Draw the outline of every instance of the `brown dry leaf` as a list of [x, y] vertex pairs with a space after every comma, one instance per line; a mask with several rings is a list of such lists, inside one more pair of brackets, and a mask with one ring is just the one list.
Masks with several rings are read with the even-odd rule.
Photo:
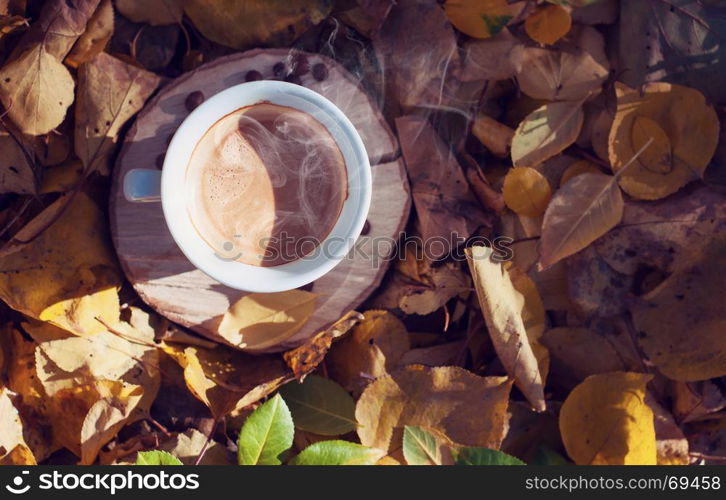
[[535, 167], [561, 152], [575, 142], [582, 128], [584, 120], [584, 114], [581, 102], [555, 102], [543, 106], [528, 115], [519, 125], [512, 141], [511, 154], [514, 165]]
[[2, 156], [0, 159], [0, 194], [7, 193], [32, 194], [36, 193], [37, 189], [37, 178], [35, 173], [28, 153], [23, 148], [25, 147], [0, 123], [0, 151], [2, 151]]
[[656, 288], [642, 297], [644, 303], [635, 305], [631, 309], [639, 343], [651, 362], [667, 377], [682, 381], [698, 381], [726, 375], [726, 339], [723, 334], [726, 328], [726, 319], [723, 313], [723, 277], [726, 273], [726, 261], [723, 257], [726, 250], [726, 239], [723, 234], [713, 237], [706, 248], [681, 264], [674, 273]]
[[523, 50], [521, 65], [517, 77], [522, 92], [535, 99], [542, 99], [552, 101], [577, 101], [599, 93], [602, 85], [609, 75], [610, 66], [604, 50], [604, 39], [598, 31], [590, 27], [581, 27], [571, 31], [573, 46], [570, 50], [557, 50], [529, 47]]
[[221, 346], [211, 349], [162, 344], [163, 350], [173, 358], [184, 370], [184, 376], [187, 386], [194, 396], [208, 406], [214, 418], [219, 418], [234, 410], [239, 409], [254, 403], [273, 392], [291, 378], [281, 357], [274, 355], [261, 355], [255, 356]]
[[76, 107], [75, 152], [82, 160], [87, 173], [97, 169], [106, 176], [110, 171], [112, 158], [110, 154], [116, 145], [120, 131], [124, 124], [142, 108], [144, 104], [160, 83], [160, 78], [152, 73], [125, 63], [105, 53], [101, 53], [92, 60], [81, 67], [79, 73], [78, 101]]
[[491, 338], [498, 356], [508, 373], [513, 377], [519, 388], [538, 412], [546, 409], [543, 379], [536, 355], [530, 342], [523, 320], [524, 297], [514, 286], [510, 275], [501, 262], [495, 262], [492, 258], [491, 248], [475, 246], [465, 250], [482, 311]]
[[526, 167], [515, 167], [508, 172], [504, 180], [503, 191], [504, 201], [509, 208], [516, 213], [528, 217], [538, 217], [544, 214], [550, 201], [552, 193], [549, 183], [545, 177], [538, 171], [532, 168]]
[[355, 311], [350, 311], [332, 325], [312, 337], [300, 346], [284, 353], [283, 357], [288, 366], [292, 371], [296, 379], [301, 382], [305, 376], [313, 371], [323, 361], [331, 346], [334, 340], [344, 335], [357, 324], [364, 319], [364, 315]]
[[376, 55], [387, 80], [387, 90], [402, 107], [407, 108], [418, 106], [438, 106], [447, 102], [447, 95], [456, 84], [460, 66], [460, 59], [455, 34], [444, 13], [436, 2], [419, 2], [415, 0], [403, 0], [395, 3], [382, 27], [372, 40]]
[[[148, 413], [160, 387], [159, 356], [152, 336], [135, 329], [126, 323], [119, 322], [114, 329], [115, 333], [105, 331], [89, 336], [82, 337], [56, 338], [52, 340], [42, 341], [39, 336], [43, 331], [53, 327], [47, 324], [36, 327], [26, 324], [26, 328], [39, 344], [35, 352], [35, 364], [37, 377], [47, 395], [52, 397], [60, 391], [103, 380], [111, 380], [144, 387], [144, 394], [137, 404], [139, 413]], [[56, 329], [62, 334], [62, 330]]]
[[578, 176], [586, 173], [597, 174], [602, 172], [596, 164], [588, 160], [579, 160], [570, 165], [564, 172], [560, 180], [560, 187], [564, 186], [568, 181]]
[[443, 344], [412, 349], [404, 354], [399, 361], [400, 366], [411, 365], [422, 365], [432, 367], [441, 366], [456, 365], [456, 362], [466, 348], [466, 341], [456, 341]]
[[[116, 324], [119, 318], [119, 302], [117, 290], [121, 280], [115, 257], [107, 239], [107, 223], [104, 215], [90, 198], [83, 193], [78, 193], [60, 218], [29, 243], [16, 245], [14, 252], [0, 258], [0, 296], [9, 306], [31, 317], [54, 324], [77, 335], [91, 335], [106, 329], [94, 318], [99, 317], [108, 324]], [[42, 228], [46, 227], [47, 214], [54, 214], [58, 207], [64, 206], [67, 200], [62, 196], [28, 224], [26, 229], [36, 225], [35, 220], [41, 221], [38, 225]]]
[[583, 249], [617, 225], [623, 217], [624, 202], [615, 177], [599, 174], [583, 174], [576, 177], [558, 190], [548, 206], [543, 222], [539, 264], [540, 268], [546, 268], [567, 257]]
[[147, 23], [153, 26], [182, 23], [181, 22], [187, 0], [116, 0], [116, 6], [120, 13], [132, 21], [139, 23]]
[[359, 399], [356, 408], [356, 419], [359, 423], [358, 434], [362, 444], [391, 452], [400, 448], [404, 426], [408, 425], [430, 427], [445, 434], [454, 441], [466, 445], [499, 449], [507, 429], [507, 410], [511, 381], [504, 377], [480, 377], [460, 368], [454, 367], [427, 368], [413, 365], [380, 378], [368, 386]]
[[92, 15], [100, 0], [70, 0], [63, 2], [50, 2], [45, 5], [40, 17], [20, 40], [16, 48], [0, 71], [0, 99], [7, 110], [8, 115], [23, 132], [30, 135], [41, 135], [49, 132], [61, 123], [74, 99], [74, 82], [68, 70], [63, 66], [62, 61], [85, 30], [87, 21]]
[[330, 376], [347, 390], [357, 395], [361, 393], [368, 383], [391, 372], [398, 364], [401, 358], [411, 347], [407, 330], [402, 322], [388, 311], [373, 310], [365, 312], [363, 321], [352, 329], [350, 335], [336, 343], [329, 352], [326, 363]]
[[462, 82], [490, 80], [506, 80], [514, 77], [521, 69], [521, 60], [523, 44], [506, 29], [502, 29], [497, 35], [485, 40], [472, 39], [464, 42], [462, 48], [463, 57], [461, 77]]
[[525, 30], [529, 37], [539, 43], [549, 45], [553, 44], [565, 36], [570, 30], [572, 26], [572, 19], [569, 12], [564, 8], [558, 5], [550, 5], [542, 5], [533, 13], [528, 16], [525, 22]]
[[32, 452], [26, 444], [23, 434], [23, 424], [16, 408], [13, 403], [8, 389], [0, 387], [0, 427], [3, 429], [0, 433], [0, 464], [5, 465], [37, 465]]
[[[421, 235], [424, 241], [442, 240], [447, 242], [451, 240], [453, 234], [468, 238], [481, 226], [491, 226], [490, 218], [468, 188], [468, 184], [459, 164], [447, 145], [438, 136], [425, 117], [410, 115], [396, 118], [396, 126], [411, 185], [411, 190]], [[446, 245], [431, 245], [431, 258], [437, 259], [447, 254]]]
[[73, 47], [71, 51], [65, 59], [65, 63], [74, 68], [93, 59], [97, 55], [103, 51], [113, 35], [114, 25], [114, 13], [112, 0], [101, 0], [100, 4], [93, 15], [87, 23], [86, 30]]
[[28, 25], [28, 21], [24, 16], [14, 15], [0, 14], [0, 41], [7, 35], [12, 33], [21, 27]]
[[[205, 446], [208, 440], [207, 436], [195, 429], [189, 429], [183, 433], [178, 434], [162, 444], [159, 448], [163, 451], [170, 453], [176, 457], [186, 465], [194, 465]], [[235, 461], [231, 460], [225, 446], [213, 440], [206, 447], [204, 455], [199, 465], [236, 465]]]
[[521, 12], [525, 5], [524, 1], [511, 3], [507, 0], [447, 0], [444, 4], [444, 10], [449, 20], [457, 29], [474, 38], [488, 38], [498, 33]]
[[650, 83], [637, 90], [618, 83], [616, 87], [618, 108], [609, 136], [609, 160], [615, 173], [622, 169], [647, 140], [654, 139], [651, 144], [628, 170], [622, 173], [619, 181], [622, 188], [634, 198], [652, 200], [663, 198], [677, 191], [688, 183], [701, 177], [714, 154], [718, 143], [719, 123], [715, 110], [707, 104], [703, 95], [695, 89], [666, 83]]
[[[236, 0], [186, 0], [185, 12], [200, 32], [210, 40], [232, 48], [243, 49], [255, 46], [285, 46], [297, 39], [300, 35], [326, 18], [334, 5], [328, 0], [290, 0], [272, 3], [265, 0], [247, 0], [243, 2]], [[141, 9], [144, 2], [137, 2]]]
[[580, 327], [559, 327], [547, 331], [544, 335], [541, 342], [548, 348], [551, 356], [553, 374], [557, 380], [566, 381], [562, 385], [569, 388], [578, 384], [591, 375], [625, 370], [633, 368], [621, 354], [616, 338], [599, 334], [589, 329]]
[[466, 176], [471, 188], [481, 205], [499, 214], [504, 210], [505, 206], [502, 194], [491, 186], [487, 180], [481, 169], [470, 168], [466, 170]]
[[429, 286], [411, 287], [410, 293], [405, 293], [399, 300], [398, 306], [406, 314], [426, 315], [434, 312], [442, 307], [451, 299], [471, 290], [471, 284], [467, 275], [456, 265], [449, 263], [429, 269], [426, 276]]
[[628, 372], [613, 372], [589, 377], [569, 394], [562, 407], [560, 414], [560, 430], [564, 444], [570, 457], [577, 465], [656, 465], [656, 441], [653, 413], [645, 402], [646, 384], [652, 379], [651, 375]]
[[81, 458], [80, 464], [89, 465], [94, 462], [101, 447], [110, 441], [126, 423], [144, 394], [144, 389], [140, 386], [112, 380], [101, 380], [96, 382], [58, 391], [48, 402], [48, 410], [54, 429], [54, 438], [65, 447]]
[[254, 293], [246, 295], [230, 307], [223, 317], [217, 332], [228, 341], [231, 345], [249, 350], [259, 350], [279, 343], [288, 338], [300, 329], [315, 310], [316, 294], [301, 290], [290, 290], [285, 292], [271, 293]]

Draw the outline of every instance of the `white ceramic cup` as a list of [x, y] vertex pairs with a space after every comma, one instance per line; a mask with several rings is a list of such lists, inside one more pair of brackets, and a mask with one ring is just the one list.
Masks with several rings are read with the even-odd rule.
[[[131, 169], [123, 180], [124, 197], [131, 202], [161, 201], [165, 220], [172, 236], [181, 250], [194, 266], [226, 286], [250, 292], [277, 292], [298, 288], [318, 279], [335, 267], [352, 249], [364, 226], [370, 206], [372, 189], [371, 170], [365, 147], [356, 129], [340, 109], [322, 95], [298, 85], [279, 81], [257, 81], [238, 85], [225, 90], [206, 100], [185, 119], [174, 135], [167, 150], [162, 171], [146, 169]], [[347, 170], [348, 194], [339, 217], [331, 232], [312, 253], [300, 259], [274, 267], [257, 267], [221, 257], [197, 234], [189, 215], [188, 206], [190, 189], [187, 185], [187, 167], [196, 145], [203, 136], [217, 121], [234, 111], [261, 102], [267, 102], [296, 109], [310, 114], [326, 127], [342, 152]]]

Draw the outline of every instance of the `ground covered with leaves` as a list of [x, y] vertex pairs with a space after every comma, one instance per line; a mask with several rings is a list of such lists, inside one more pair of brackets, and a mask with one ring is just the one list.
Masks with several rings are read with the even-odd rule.
[[[726, 4], [718, 0], [289, 0], [0, 0], [0, 463], [369, 464], [685, 464], [726, 462], [726, 323], [723, 278], [726, 273], [726, 135], [720, 125], [726, 116]], [[119, 145], [138, 111], [169, 81], [221, 56], [261, 46], [321, 53], [342, 63], [380, 106], [397, 136], [414, 206], [406, 231], [424, 242], [455, 233], [469, 240], [456, 253], [407, 252], [394, 261], [384, 280], [368, 301], [295, 349], [284, 353], [255, 355], [199, 337], [149, 308], [126, 282], [109, 236], [109, 186]], [[226, 338], [299, 329], [315, 308], [314, 288], [266, 296], [252, 295], [231, 306], [223, 321]], [[291, 83], [314, 68], [301, 64], [275, 72]], [[495, 240], [494, 249], [470, 243]]]

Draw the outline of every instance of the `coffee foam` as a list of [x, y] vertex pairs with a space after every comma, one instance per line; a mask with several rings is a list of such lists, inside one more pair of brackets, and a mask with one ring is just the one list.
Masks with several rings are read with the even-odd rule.
[[278, 265], [286, 262], [274, 243], [265, 243], [264, 239], [279, 238], [283, 232], [296, 240], [308, 236], [320, 242], [329, 234], [338, 218], [347, 194], [347, 178], [343, 157], [336, 143], [325, 127], [310, 115], [291, 108], [264, 103], [239, 109], [218, 121], [197, 144], [187, 170], [187, 185], [190, 197], [189, 212], [193, 223], [202, 238], [221, 256], [254, 265]]

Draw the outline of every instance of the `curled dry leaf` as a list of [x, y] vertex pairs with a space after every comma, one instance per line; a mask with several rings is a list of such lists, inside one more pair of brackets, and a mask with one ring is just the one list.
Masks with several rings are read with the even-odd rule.
[[100, 4], [93, 15], [88, 22], [85, 31], [75, 44], [65, 60], [66, 64], [74, 68], [76, 68], [82, 64], [87, 62], [103, 51], [113, 35], [114, 25], [114, 14], [113, 5], [111, 0], [101, 0]]
[[555, 102], [543, 106], [528, 115], [519, 125], [512, 141], [511, 155], [514, 166], [526, 166], [535, 167], [561, 152], [575, 142], [582, 128], [584, 120], [584, 113], [582, 107], [582, 102]]
[[[232, 48], [243, 49], [255, 46], [282, 46], [290, 44], [303, 33], [323, 20], [331, 11], [334, 3], [330, 0], [290, 0], [272, 3], [264, 0], [249, 0], [242, 2], [235, 0], [186, 0], [185, 12], [200, 32], [210, 40]], [[137, 2], [140, 9], [146, 10], [143, 2]]]
[[418, 106], [438, 106], [446, 101], [446, 90], [457, 83], [460, 61], [455, 35], [443, 12], [435, 2], [418, 2], [414, 0], [398, 1], [392, 8], [384, 24], [372, 41], [378, 59], [389, 82], [387, 87], [401, 106], [407, 108]]
[[528, 217], [538, 217], [544, 214], [550, 201], [552, 194], [549, 183], [545, 177], [535, 169], [527, 167], [515, 167], [508, 172], [504, 180], [503, 191], [504, 201], [509, 208], [516, 213]]
[[656, 441], [653, 413], [645, 402], [646, 386], [653, 376], [638, 373], [626, 372], [613, 372], [589, 377], [572, 391], [564, 402], [560, 414], [560, 429], [564, 445], [571, 459], [578, 465], [656, 465]]
[[480, 377], [458, 367], [425, 368], [413, 365], [380, 378], [368, 386], [359, 399], [356, 408], [356, 418], [359, 424], [358, 435], [364, 445], [391, 451], [401, 448], [403, 427], [407, 425], [427, 427], [439, 431], [458, 443], [495, 449], [499, 448], [506, 432], [508, 398], [512, 383], [504, 377]]
[[572, 31], [572, 40], [575, 47], [571, 50], [554, 50], [535, 47], [529, 47], [523, 50], [521, 64], [517, 79], [523, 93], [535, 99], [554, 101], [577, 101], [598, 93], [609, 74], [610, 66], [604, 50], [604, 39], [598, 31], [590, 27], [582, 27]]
[[258, 350], [278, 343], [288, 338], [300, 329], [315, 310], [316, 294], [301, 290], [291, 290], [287, 291], [267, 294], [261, 293], [248, 294], [230, 307], [223, 317], [217, 332], [228, 341], [231, 345], [249, 350]]
[[471, 290], [471, 284], [467, 275], [457, 266], [451, 263], [447, 263], [441, 266], [430, 268], [427, 273], [426, 280], [430, 286], [420, 286], [412, 287], [409, 293], [405, 293], [399, 300], [398, 306], [406, 314], [426, 315], [434, 312], [442, 307], [451, 299]]
[[472, 134], [490, 151], [496, 156], [503, 158], [508, 157], [511, 147], [515, 132], [513, 129], [481, 113], [477, 115], [472, 127]]
[[3, 153], [0, 159], [0, 194], [6, 193], [33, 194], [37, 191], [37, 177], [30, 159], [23, 146], [12, 134], [12, 133], [0, 123], [0, 149]]
[[524, 297], [514, 286], [510, 275], [501, 262], [496, 262], [491, 258], [492, 253], [490, 248], [479, 246], [474, 246], [466, 250], [467, 257], [481, 308], [488, 328], [489, 334], [498, 356], [507, 371], [514, 379], [518, 387], [537, 411], [544, 411], [546, 407], [544, 395], [544, 383], [539, 364], [526, 330], [523, 318]]
[[545, 213], [542, 232], [539, 267], [546, 268], [583, 249], [617, 225], [622, 220], [624, 203], [616, 178], [602, 174], [583, 174], [574, 178], [556, 192]]
[[512, 20], [517, 17], [524, 7], [525, 2], [510, 2], [506, 0], [447, 0], [444, 4], [444, 10], [451, 23], [459, 30], [468, 35], [475, 38], [488, 38], [498, 33]]
[[682, 381], [698, 381], [726, 375], [726, 341], [723, 334], [726, 324], [723, 312], [723, 277], [726, 272], [726, 261], [723, 257], [726, 250], [726, 238], [721, 234], [712, 238], [707, 247], [677, 268], [675, 272], [654, 290], [642, 297], [645, 302], [636, 305], [631, 309], [639, 343], [652, 363], [667, 377]]
[[116, 0], [116, 7], [123, 15], [134, 22], [143, 23], [147, 23], [153, 26], [172, 24], [177, 24], [181, 22], [183, 16], [185, 4], [188, 0]]
[[339, 383], [347, 390], [355, 394], [360, 394], [365, 387], [370, 381], [389, 373], [397, 366], [401, 358], [411, 348], [408, 333], [403, 323], [392, 314], [386, 311], [373, 310], [365, 312], [363, 321], [354, 327], [350, 335], [336, 343], [331, 350], [327, 359], [327, 366], [331, 377]]
[[528, 16], [525, 22], [525, 30], [529, 37], [538, 42], [544, 44], [553, 44], [565, 36], [570, 30], [572, 26], [572, 19], [569, 12], [559, 5], [544, 5], [539, 7], [536, 11]]
[[264, 355], [255, 356], [221, 346], [212, 349], [161, 344], [163, 348], [184, 370], [184, 378], [187, 386], [194, 396], [205, 404], [210, 410], [215, 418], [221, 417], [236, 409], [240, 409], [256, 402], [278, 389], [290, 376], [280, 356]]
[[300, 346], [284, 353], [283, 357], [297, 380], [300, 381], [308, 374], [312, 372], [323, 360], [328, 353], [334, 340], [344, 335], [358, 323], [364, 319], [363, 314], [355, 311], [350, 311], [332, 325], [326, 329], [313, 336]]
[[707, 104], [703, 95], [697, 90], [666, 83], [651, 83], [638, 90], [632, 89], [622, 84], [616, 84], [618, 107], [609, 137], [609, 159], [614, 171], [619, 172], [648, 139], [653, 141], [650, 145], [629, 169], [621, 175], [619, 182], [624, 191], [636, 198], [650, 200], [663, 198], [675, 192], [688, 183], [701, 177], [716, 150], [719, 134], [719, 122], [715, 110]]
[[[67, 200], [62, 197], [31, 221], [26, 228], [30, 234], [37, 233], [35, 226], [46, 230], [26, 244], [18, 243], [14, 252], [0, 257], [0, 296], [11, 307], [31, 317], [52, 323], [77, 335], [91, 335], [106, 329], [94, 318], [99, 317], [107, 324], [116, 324], [119, 318], [119, 302], [117, 290], [121, 282], [120, 274], [106, 234], [106, 219], [95, 203], [83, 193], [78, 193], [60, 218], [46, 229], [49, 214], [54, 215], [58, 207], [64, 206]], [[24, 237], [23, 230], [19, 236]]]
[[50, 2], [45, 5], [39, 19], [21, 39], [16, 48], [0, 71], [0, 99], [14, 123], [25, 133], [31, 135], [41, 135], [49, 132], [63, 121], [68, 108], [73, 102], [74, 80], [62, 61], [85, 30], [86, 24], [96, 9], [100, 0], [70, 0], [63, 2]]
[[87, 173], [98, 170], [106, 176], [110, 171], [112, 159], [110, 154], [116, 145], [120, 131], [124, 124], [142, 108], [145, 102], [156, 89], [161, 80], [158, 76], [137, 67], [125, 63], [105, 53], [101, 53], [79, 69], [78, 101], [76, 107], [75, 152], [82, 160]]

